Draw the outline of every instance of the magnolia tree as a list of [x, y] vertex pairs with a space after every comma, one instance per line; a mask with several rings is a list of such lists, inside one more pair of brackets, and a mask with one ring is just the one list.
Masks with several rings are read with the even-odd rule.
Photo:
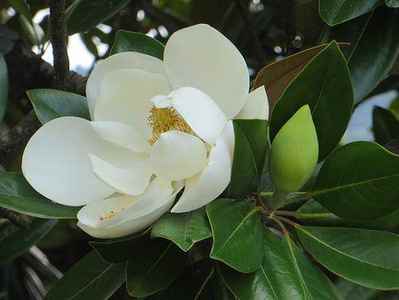
[[[0, 175], [0, 299], [249, 299], [318, 299], [396, 299], [399, 286], [399, 170], [399, 99], [387, 104], [399, 86], [397, 60], [399, 53], [399, 4], [397, 0], [375, 1], [328, 0], [312, 1], [183, 1], [75, 0], [26, 1], [10, 0], [0, 4], [0, 114], [3, 119], [0, 156], [4, 169]], [[373, 138], [361, 137], [355, 142], [349, 123], [353, 115], [374, 95], [380, 95], [381, 107], [374, 107], [372, 115]], [[82, 42], [96, 59], [87, 79], [69, 70], [68, 59], [80, 59], [67, 44], [67, 36], [78, 33]], [[52, 66], [41, 59], [51, 56]]]

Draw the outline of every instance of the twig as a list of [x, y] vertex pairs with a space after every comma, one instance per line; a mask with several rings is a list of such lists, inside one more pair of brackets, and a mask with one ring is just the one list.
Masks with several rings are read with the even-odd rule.
[[69, 63], [67, 49], [67, 32], [65, 18], [65, 0], [49, 0], [50, 16], [50, 38], [53, 48], [54, 63], [55, 75], [56, 83], [59, 88], [64, 88], [68, 74], [69, 70]]
[[257, 57], [261, 66], [262, 65], [266, 62], [267, 59], [266, 54], [260, 41], [256, 31], [255, 26], [249, 14], [248, 7], [240, 0], [235, 0], [235, 2], [244, 21], [245, 22], [248, 29], [249, 33], [252, 37], [255, 54]]

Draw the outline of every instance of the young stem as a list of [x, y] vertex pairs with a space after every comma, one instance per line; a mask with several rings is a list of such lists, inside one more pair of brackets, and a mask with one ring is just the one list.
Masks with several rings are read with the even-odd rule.
[[275, 214], [281, 216], [288, 216], [293, 217], [299, 220], [303, 220], [322, 219], [330, 219], [334, 217], [335, 216], [331, 213], [302, 213], [298, 212], [282, 211], [276, 211]]

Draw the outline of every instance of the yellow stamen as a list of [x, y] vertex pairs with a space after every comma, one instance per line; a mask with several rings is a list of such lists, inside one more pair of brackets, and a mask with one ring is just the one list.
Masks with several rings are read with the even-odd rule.
[[191, 134], [195, 134], [190, 127], [178, 113], [172, 108], [159, 108], [153, 107], [150, 112], [150, 116], [148, 117], [148, 121], [152, 129], [152, 136], [149, 140], [149, 144], [154, 144], [158, 139], [162, 133], [172, 130], [175, 130]]
[[111, 219], [116, 215], [120, 213], [120, 212], [124, 210], [124, 208], [120, 209], [119, 211], [111, 210], [110, 211], [105, 213], [100, 217], [100, 221], [110, 220]]

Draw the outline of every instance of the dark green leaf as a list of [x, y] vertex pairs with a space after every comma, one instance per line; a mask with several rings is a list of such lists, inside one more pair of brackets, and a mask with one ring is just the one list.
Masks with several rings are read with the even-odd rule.
[[139, 298], [143, 297], [147, 297], [165, 289], [169, 287], [183, 271], [185, 266], [185, 258], [184, 253], [179, 250], [174, 244], [162, 239], [158, 239], [148, 246], [135, 249], [134, 254], [128, 263], [127, 274], [127, 288], [130, 296]]
[[[206, 300], [213, 299], [222, 300], [219, 298], [213, 298], [210, 294], [210, 282], [214, 274], [214, 269], [206, 264], [200, 264], [200, 263], [192, 266], [188, 266], [185, 270], [169, 288], [155, 295], [146, 298], [146, 300]], [[195, 272], [192, 270], [195, 269]]]
[[318, 175], [312, 194], [314, 198], [329, 210], [338, 216], [345, 218], [358, 220], [369, 219], [375, 219], [391, 213], [395, 210], [399, 209], [399, 189], [397, 188], [399, 184], [399, 157], [391, 153], [381, 146], [377, 144], [369, 142], [355, 142], [344, 146], [336, 150], [324, 163]]
[[379, 291], [371, 289], [366, 288], [352, 283], [343, 279], [341, 279], [336, 283], [336, 287], [343, 300], [377, 300], [375, 297], [378, 295]]
[[252, 272], [258, 269], [262, 262], [263, 258], [263, 228], [259, 211], [254, 205], [247, 201], [241, 201], [229, 199], [219, 199], [212, 202], [206, 209], [211, 227], [213, 239], [213, 244], [210, 257], [226, 264], [239, 272], [248, 273]]
[[101, 255], [103, 259], [111, 263], [118, 263], [126, 261], [135, 254], [134, 250], [138, 248], [143, 247], [152, 243], [153, 241], [148, 239], [148, 236], [145, 235], [146, 231], [138, 235], [135, 235], [123, 238], [110, 240], [100, 241], [93, 241], [89, 244]]
[[354, 220], [342, 219], [331, 213], [319, 203], [317, 201], [311, 200], [307, 202], [297, 210], [297, 217], [306, 225], [317, 225], [339, 226], [354, 227], [370, 229], [381, 230], [392, 230], [399, 227], [399, 210], [396, 210], [389, 214], [385, 216], [378, 218], [374, 220]]
[[27, 94], [32, 103], [33, 107], [38, 118], [42, 124], [59, 117], [66, 116], [72, 116], [90, 119], [89, 111], [86, 99], [85, 97], [75, 94], [58, 90], [46, 89], [36, 89], [27, 91]]
[[133, 51], [138, 52], [162, 59], [163, 59], [164, 45], [158, 41], [142, 33], [119, 30], [116, 34], [114, 43], [111, 50], [111, 55], [122, 52]]
[[255, 120], [235, 120], [234, 123], [235, 138], [234, 159], [232, 171], [232, 176], [229, 189], [229, 195], [236, 197], [248, 195], [249, 193], [257, 191], [257, 187], [262, 174], [265, 161], [265, 157], [268, 150], [267, 129], [267, 124], [265, 121]]
[[[344, 50], [352, 75], [352, 81], [354, 89], [355, 103], [361, 102], [366, 96], [380, 93], [395, 88], [395, 78], [386, 78], [392, 68], [398, 55], [398, 39], [395, 34], [398, 22], [393, 11], [385, 7], [381, 7], [370, 13], [347, 23], [342, 24], [334, 28], [329, 34], [330, 38], [337, 40], [344, 40], [350, 42], [350, 46]], [[378, 30], [378, 28], [384, 28], [383, 32]]]
[[[379, 8], [369, 15], [364, 17], [357, 22], [360, 30], [356, 31], [351, 41], [352, 47], [348, 58], [349, 66], [352, 76], [354, 91], [355, 102], [357, 103], [369, 94], [381, 81], [387, 77], [399, 55], [399, 35], [397, 34], [399, 26], [399, 18], [394, 10], [386, 8]], [[350, 31], [357, 26], [349, 24], [343, 27]]]
[[167, 239], [173, 242], [182, 250], [186, 252], [190, 250], [195, 243], [207, 239], [211, 237], [211, 233], [208, 221], [204, 209], [200, 209], [195, 211], [183, 214], [167, 214], [165, 215], [153, 225], [151, 233], [152, 237], [158, 237]]
[[318, 137], [320, 150], [318, 159], [322, 159], [336, 147], [345, 131], [351, 116], [353, 104], [353, 94], [349, 71], [344, 56], [336, 43], [332, 42], [329, 46], [322, 50], [289, 85], [274, 108], [271, 119], [270, 132], [271, 138], [273, 139], [281, 127], [303, 106], [307, 104], [310, 106]]
[[265, 251], [264, 261], [259, 270], [252, 274], [241, 274], [225, 268], [222, 269], [222, 276], [230, 290], [238, 300], [254, 300], [267, 299], [274, 300], [327, 299], [339, 299], [338, 295], [333, 286], [326, 276], [312, 264], [288, 236], [280, 238], [270, 232], [266, 232], [264, 241]]
[[315, 259], [329, 270], [346, 279], [366, 287], [377, 289], [399, 289], [399, 257], [397, 254], [399, 250], [399, 236], [388, 232], [351, 228], [325, 227], [307, 227], [297, 226], [296, 231], [302, 243], [307, 251], [310, 252]]
[[373, 110], [373, 130], [375, 141], [383, 145], [384, 145], [393, 140], [399, 138], [399, 121], [395, 115], [390, 111], [380, 107], [375, 106]]
[[2, 55], [0, 53], [0, 122], [2, 121], [6, 111], [8, 99], [8, 72], [6, 63]]
[[57, 221], [55, 220], [45, 220], [35, 219], [29, 226], [29, 228], [21, 228], [11, 233], [11, 234], [0, 240], [0, 264], [3, 263], [8, 262], [23, 254], [23, 253], [27, 251], [41, 239], [56, 225]]
[[79, 208], [60, 205], [45, 198], [39, 194], [30, 186], [22, 175], [15, 173], [0, 172], [0, 207], [1, 207], [21, 213], [40, 218], [63, 219], [75, 219]]
[[104, 300], [109, 299], [125, 280], [125, 269], [126, 267], [124, 263], [116, 264], [111, 264], [104, 261], [102, 259], [94, 250], [77, 263], [66, 273], [64, 277], [53, 286], [45, 299], [48, 300], [59, 300], [63, 299], [74, 300], [90, 300], [88, 299]]
[[399, 0], [385, 0], [386, 5], [389, 7], [395, 8], [399, 8]]
[[333, 26], [347, 21], [362, 15], [370, 11], [375, 8], [380, 0], [359, 0], [355, 1], [351, 0], [320, 0], [320, 15], [325, 22], [331, 26]]
[[268, 65], [261, 69], [255, 78], [254, 87], [256, 88], [262, 86], [266, 88], [271, 108], [273, 108], [288, 85], [303, 69], [310, 60], [326, 47], [326, 44], [313, 47], [305, 50]]
[[89, 0], [75, 0], [67, 10], [67, 26], [69, 34], [80, 32], [85, 32], [113, 16], [126, 6], [131, 0], [95, 0], [97, 1]]

